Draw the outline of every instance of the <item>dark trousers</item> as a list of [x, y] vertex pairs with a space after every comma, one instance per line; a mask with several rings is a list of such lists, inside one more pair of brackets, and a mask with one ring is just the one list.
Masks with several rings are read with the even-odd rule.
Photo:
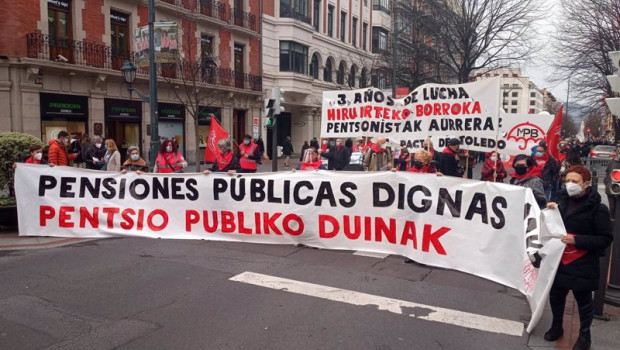
[[610, 217], [611, 219], [615, 219], [616, 201], [616, 196], [611, 196], [607, 195], [609, 205]]
[[[594, 315], [594, 306], [592, 292], [590, 291], [573, 291], [574, 298], [577, 302], [580, 320], [580, 331], [579, 335], [589, 339], [591, 338], [590, 333], [590, 327], [592, 323]], [[550, 292], [550, 302], [553, 318], [552, 327], [557, 329], [562, 328], [566, 299], [569, 291], [570, 290], [553, 286]]]

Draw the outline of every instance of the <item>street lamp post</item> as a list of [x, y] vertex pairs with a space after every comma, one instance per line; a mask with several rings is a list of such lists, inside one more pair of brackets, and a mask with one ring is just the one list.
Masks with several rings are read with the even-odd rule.
[[155, 61], [154, 46], [155, 48], [154, 33], [155, 11], [154, 0], [148, 0], [148, 17], [149, 47], [149, 95], [145, 96], [133, 87], [133, 83], [136, 77], [136, 68], [130, 60], [126, 60], [121, 68], [121, 72], [124, 80], [126, 82], [129, 93], [136, 92], [143, 102], [149, 102], [150, 110], [150, 143], [149, 160], [152, 167], [154, 167], [159, 148], [158, 118], [157, 117], [157, 69]]

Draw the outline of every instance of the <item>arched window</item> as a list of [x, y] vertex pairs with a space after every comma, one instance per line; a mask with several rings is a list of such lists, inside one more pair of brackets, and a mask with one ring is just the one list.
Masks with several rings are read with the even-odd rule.
[[344, 85], [345, 81], [345, 65], [344, 61], [341, 61], [339, 65], [339, 66], [337, 74], [337, 84], [342, 85]]
[[353, 65], [350, 70], [349, 76], [348, 79], [348, 84], [351, 88], [355, 87], [356, 81], [357, 70], [357, 66]]
[[367, 74], [367, 70], [366, 68], [362, 68], [361, 74], [360, 77], [359, 86], [360, 88], [364, 88], [367, 87], [367, 81], [368, 79]]
[[332, 82], [332, 76], [333, 72], [332, 63], [332, 59], [330, 58], [328, 58], [325, 65], [324, 72], [324, 81], [328, 82]]
[[319, 77], [319, 62], [317, 54], [315, 52], [312, 57], [310, 67], [310, 74], [314, 79], [318, 79]]

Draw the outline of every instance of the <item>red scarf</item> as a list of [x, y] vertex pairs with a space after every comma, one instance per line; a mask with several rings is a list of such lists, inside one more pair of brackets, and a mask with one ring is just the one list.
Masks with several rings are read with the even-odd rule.
[[317, 170], [322, 166], [322, 162], [323, 161], [319, 160], [315, 162], [305, 162], [300, 164], [300, 170]]
[[32, 164], [41, 164], [41, 160], [37, 160], [32, 156], [28, 158], [25, 162], [25, 163]]
[[547, 154], [541, 157], [535, 156], [534, 155], [534, 159], [539, 167], [543, 170], [546, 164], [549, 159], [549, 155]]
[[321, 146], [321, 150], [326, 151], [328, 148], [328, 144], [322, 144]]
[[411, 166], [408, 170], [409, 172], [418, 173], [431, 173], [431, 166], [430, 164], [426, 164], [426, 165], [419, 169], [417, 167], [413, 166]]
[[453, 151], [453, 150], [448, 147], [447, 147], [443, 149], [442, 153], [446, 154], [450, 154], [456, 156], [457, 154], [457, 153]]
[[381, 148], [378, 144], [374, 143], [375, 144], [372, 144], [370, 148], [371, 148], [374, 153], [381, 153], [385, 152], [385, 149]]
[[527, 172], [526, 173], [522, 175], [518, 175], [516, 172], [516, 171], [511, 173], [510, 176], [518, 180], [521, 180], [525, 178], [534, 177], [539, 177], [536, 175], [537, 171], [537, 167], [535, 166], [530, 168], [529, 168]]
[[231, 163], [233, 155], [232, 152], [229, 151], [224, 154], [226, 155], [222, 155], [219, 153], [217, 154], [216, 159], [217, 166], [220, 171], [224, 169]]

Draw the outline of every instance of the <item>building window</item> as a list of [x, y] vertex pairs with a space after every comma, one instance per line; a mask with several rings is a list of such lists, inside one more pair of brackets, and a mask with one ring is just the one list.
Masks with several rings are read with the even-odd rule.
[[337, 72], [337, 84], [342, 85], [344, 85], [345, 81], [345, 65], [344, 61], [341, 61]]
[[518, 97], [518, 92], [512, 92], [512, 97]]
[[368, 83], [367, 69], [366, 68], [362, 68], [361, 75], [360, 73], [359, 86], [360, 88], [364, 88], [367, 87]]
[[329, 5], [328, 7], [327, 22], [328, 20], [327, 27], [327, 34], [329, 37], [333, 37], [333, 31], [334, 11], [334, 7], [333, 5]]
[[350, 70], [349, 77], [348, 81], [349, 87], [355, 87], [356, 82], [357, 68], [356, 66], [352, 66]]
[[509, 92], [503, 92], [503, 96], [506, 97], [510, 96], [509, 95]]
[[294, 72], [296, 73], [307, 74], [308, 60], [307, 62], [308, 52], [308, 47], [292, 41], [280, 41], [280, 71], [285, 72]]
[[130, 58], [129, 51], [130, 53], [129, 40], [129, 15], [114, 11], [110, 11], [111, 33], [111, 49], [113, 69], [119, 70], [125, 60]]
[[372, 86], [376, 87], [376, 88], [384, 90], [388, 87], [388, 83], [386, 73], [385, 71], [375, 71], [374, 73], [373, 71], [371, 78], [371, 82]]
[[318, 57], [316, 53], [312, 56], [310, 67], [310, 74], [314, 79], [318, 79], [319, 77], [319, 66]]
[[508, 77], [508, 74], [503, 74], [502, 77], [506, 77], [504, 78]]
[[332, 82], [333, 71], [332, 62], [331, 58], [328, 58], [325, 65], [324, 72], [324, 76], [323, 80], [327, 82]]
[[514, 73], [513, 72], [512, 77], [518, 77], [518, 74]]
[[48, 0], [48, 19], [49, 41], [49, 52], [51, 60], [56, 60], [60, 54], [61, 55], [69, 60], [69, 62], [73, 62], [72, 32], [71, 21], [71, 5], [70, 1], [54, 1]]
[[311, 22], [308, 16], [308, 0], [280, 0], [280, 17], [285, 18], [291, 18], [310, 24]]
[[213, 45], [214, 37], [205, 33], [201, 33], [200, 50], [201, 48], [201, 71], [204, 81], [208, 83], [215, 83], [215, 69], [217, 66], [213, 58]]
[[531, 92], [530, 95], [532, 97], [536, 97], [536, 92]]
[[382, 11], [388, 14], [390, 13], [390, 0], [373, 0], [373, 10], [377, 10]]
[[511, 109], [511, 113], [516, 114], [517, 113], [517, 109], [513, 109], [515, 108]]
[[368, 0], [364, 0], [364, 6], [367, 7], [368, 5]]
[[352, 19], [352, 27], [351, 31], [352, 37], [352, 45], [355, 47], [357, 47], [357, 31], [358, 19], [354, 17]]
[[313, 7], [313, 25], [316, 31], [319, 31], [320, 22], [321, 4], [321, 0], [314, 0]]
[[343, 42], [347, 41], [346, 40], [346, 18], [347, 14], [346, 13], [341, 11], [340, 26], [340, 40]]
[[535, 110], [534, 109], [530, 109], [529, 112], [529, 114], [534, 114], [535, 112]]
[[367, 45], [368, 27], [368, 23], [363, 23], [362, 34], [362, 48], [364, 51], [367, 50]]
[[244, 61], [245, 55], [244, 45], [235, 43], [234, 46], [234, 63], [233, 61], [234, 66], [235, 82], [235, 87], [240, 88], [244, 88], [244, 79], [245, 65]]
[[373, 53], [379, 53], [387, 51], [388, 47], [388, 34], [386, 30], [382, 28], [378, 27], [373, 27], [372, 50]]
[[519, 88], [519, 85], [517, 84], [512, 84], [512, 87], [515, 88]]
[[512, 100], [511, 103], [511, 105], [516, 106], [518, 103], [518, 101], [516, 100]]
[[504, 100], [503, 103], [503, 105], [508, 105], [508, 101]]
[[530, 101], [530, 105], [533, 106], [537, 105], [536, 104], [536, 102], [537, 101], [534, 100]]

